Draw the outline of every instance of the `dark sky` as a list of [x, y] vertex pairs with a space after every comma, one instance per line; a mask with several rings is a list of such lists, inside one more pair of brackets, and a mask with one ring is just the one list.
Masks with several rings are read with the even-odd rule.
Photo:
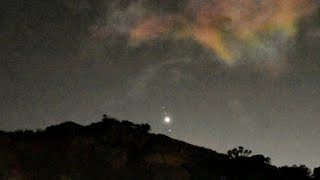
[[[162, 133], [181, 140], [222, 152], [239, 145], [271, 157], [273, 164], [280, 165], [305, 164], [311, 168], [320, 165], [320, 70], [320, 18], [318, 8], [318, 1], [304, 0], [245, 0], [241, 1], [231, 0], [107, 0], [2, 0], [0, 9], [0, 129], [8, 130], [41, 128], [66, 121], [73, 121], [83, 124], [99, 121], [104, 113], [120, 119], [127, 119], [136, 123], [149, 123], [154, 133]], [[163, 123], [164, 113], [163, 105], [171, 119], [171, 124]]]

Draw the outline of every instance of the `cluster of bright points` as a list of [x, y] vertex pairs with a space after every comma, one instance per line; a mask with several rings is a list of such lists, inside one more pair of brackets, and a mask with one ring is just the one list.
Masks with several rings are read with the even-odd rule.
[[[165, 112], [164, 113], [165, 117], [164, 115], [164, 123], [166, 124], [170, 124], [171, 123], [171, 119], [167, 114], [166, 108], [164, 106], [163, 108]], [[167, 130], [170, 132], [171, 132], [171, 129]]]
[[165, 117], [164, 118], [164, 122], [168, 124], [169, 122], [170, 124], [171, 120], [169, 116], [167, 114], [166, 108], [163, 106], [162, 108], [164, 109], [164, 113]]

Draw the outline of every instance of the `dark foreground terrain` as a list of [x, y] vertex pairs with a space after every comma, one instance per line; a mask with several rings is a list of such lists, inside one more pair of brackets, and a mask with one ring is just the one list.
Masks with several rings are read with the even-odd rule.
[[158, 134], [149, 133], [150, 128], [148, 124], [137, 125], [127, 121], [120, 121], [104, 116], [103, 121], [86, 126], [82, 126], [71, 122], [49, 127], [42, 131], [35, 132], [31, 131], [0, 132], [0, 179], [43, 180], [69, 180], [92, 179], [96, 180], [103, 179], [130, 179], [134, 180], [143, 179], [197, 179], [230, 180], [300, 180], [319, 179], [319, 168], [315, 169], [313, 175], [307, 167], [303, 166], [282, 167], [278, 168], [270, 164], [270, 159], [260, 155], [250, 155], [252, 151], [246, 150], [242, 147], [236, 148], [223, 155], [211, 150], [195, 146]]

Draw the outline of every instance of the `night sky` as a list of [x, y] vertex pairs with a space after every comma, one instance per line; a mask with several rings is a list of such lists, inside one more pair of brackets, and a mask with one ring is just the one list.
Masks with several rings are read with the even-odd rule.
[[[319, 1], [305, 0], [58, 0], [1, 0], [0, 10], [0, 130], [36, 129], [68, 121], [73, 121], [84, 125], [101, 120], [103, 114], [140, 123], [150, 123], [153, 133], [161, 133], [194, 144], [210, 148], [223, 153], [239, 145], [270, 157], [274, 165], [305, 164], [310, 167], [320, 166], [320, 24]], [[164, 121], [165, 115], [171, 118], [169, 123]]]

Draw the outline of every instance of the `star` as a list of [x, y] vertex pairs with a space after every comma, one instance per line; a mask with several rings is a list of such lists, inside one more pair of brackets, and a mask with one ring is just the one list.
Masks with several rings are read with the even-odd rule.
[[164, 122], [168, 124], [172, 121], [171, 120], [169, 116], [167, 116], [164, 118]]

